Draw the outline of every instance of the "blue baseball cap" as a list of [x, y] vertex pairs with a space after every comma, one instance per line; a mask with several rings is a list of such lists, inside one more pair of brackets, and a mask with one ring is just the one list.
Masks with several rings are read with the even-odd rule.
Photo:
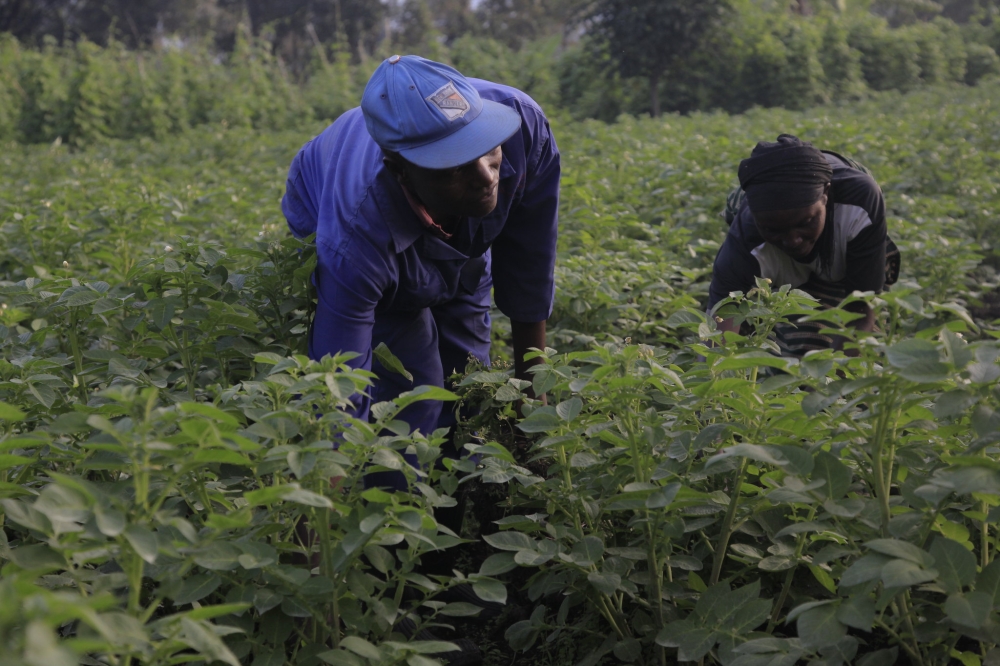
[[382, 62], [370, 79], [363, 93], [361, 107], [369, 134], [381, 148], [398, 153], [409, 162], [428, 169], [446, 169], [466, 164], [486, 154], [510, 138], [520, 128], [521, 116], [511, 108], [489, 100], [483, 100], [467, 79], [452, 67], [416, 56], [395, 55]]

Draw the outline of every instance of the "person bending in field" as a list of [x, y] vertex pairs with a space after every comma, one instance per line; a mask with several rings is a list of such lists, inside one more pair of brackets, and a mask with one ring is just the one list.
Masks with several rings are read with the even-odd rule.
[[[760, 142], [738, 168], [740, 189], [731, 193], [725, 215], [730, 225], [729, 232], [715, 259], [710, 289], [709, 310], [733, 291], [747, 292], [755, 286], [755, 277], [769, 278], [774, 289], [787, 285], [807, 292], [827, 307], [833, 307], [855, 290], [878, 292], [895, 281], [899, 270], [899, 254], [886, 232], [885, 205], [882, 191], [869, 172], [858, 163], [830, 151], [821, 151], [791, 135], [781, 134], [775, 142]], [[774, 332], [783, 354], [800, 356], [809, 350], [830, 347], [835, 341], [818, 333], [818, 326], [797, 325], [780, 325]], [[875, 326], [875, 313], [866, 305], [856, 306], [859, 316], [852, 324], [861, 331], [871, 331]], [[720, 330], [735, 332], [739, 328], [732, 318], [719, 321]]]
[[[489, 363], [491, 289], [498, 307], [511, 320], [516, 377], [530, 379], [524, 355], [531, 347], [544, 348], [554, 294], [560, 155], [543, 111], [527, 94], [505, 85], [467, 78], [449, 66], [414, 56], [385, 59], [368, 82], [359, 108], [348, 111], [302, 148], [291, 164], [282, 208], [294, 236], [316, 234], [318, 262], [314, 277], [319, 299], [308, 345], [311, 359], [347, 350], [360, 354], [350, 364], [377, 374], [371, 397], [355, 395], [356, 417], [367, 419], [371, 401], [387, 401], [422, 384], [441, 387], [453, 372], [465, 369], [469, 356]], [[400, 416], [414, 429], [426, 434], [455, 423], [454, 413], [435, 400], [411, 404]], [[383, 342], [413, 376], [412, 382], [380, 365], [372, 350]], [[366, 483], [406, 491], [405, 475], [395, 472], [368, 476]], [[437, 520], [459, 533], [463, 511], [461, 500], [456, 508], [436, 511]], [[478, 662], [478, 650], [462, 639], [463, 651], [443, 656], [450, 664]], [[467, 585], [468, 602], [480, 603]]]

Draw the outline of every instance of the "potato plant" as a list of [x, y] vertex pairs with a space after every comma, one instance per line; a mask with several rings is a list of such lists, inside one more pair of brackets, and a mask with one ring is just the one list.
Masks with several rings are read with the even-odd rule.
[[[558, 284], [550, 341], [530, 384], [548, 403], [532, 400], [502, 362], [457, 376], [453, 391], [420, 388], [373, 409], [374, 424], [351, 418], [348, 398], [373, 378], [349, 367], [347, 354], [312, 362], [303, 356], [311, 309], [311, 244], [287, 238], [278, 206], [287, 165], [305, 132], [262, 134], [211, 125], [162, 141], [106, 142], [72, 152], [65, 146], [5, 146], [0, 162], [6, 188], [0, 199], [0, 561], [0, 650], [12, 665], [247, 664], [435, 664], [459, 635], [482, 639], [488, 664], [711, 663], [742, 666], [771, 664], [994, 663], [1000, 656], [998, 530], [1000, 498], [995, 229], [1000, 143], [995, 83], [976, 88], [941, 88], [798, 113], [779, 111], [554, 124], [565, 161]], [[872, 168], [887, 194], [891, 233], [903, 251], [903, 279], [886, 294], [856, 294], [878, 310], [880, 331], [860, 338], [846, 326], [847, 310], [820, 310], [803, 294], [761, 282], [749, 294], [733, 294], [720, 313], [752, 323], [750, 335], [720, 343], [713, 319], [702, 310], [713, 257], [726, 228], [718, 216], [741, 157], [782, 130], [859, 158]], [[410, 400], [443, 399], [467, 409], [457, 437], [471, 455], [457, 464], [433, 467], [445, 433], [411, 433], [394, 417]], [[816, 352], [799, 361], [777, 357], [768, 331], [792, 317], [811, 318], [846, 338], [845, 352]], [[468, 583], [485, 599], [521, 606], [485, 630], [469, 623], [476, 609], [434, 595]], [[490, 518], [452, 534], [433, 517], [465, 491]], [[406, 473], [412, 493], [365, 488], [364, 474], [379, 469]], [[449, 575], [422, 574], [419, 565], [464, 548]], [[405, 616], [443, 639], [415, 642], [394, 629]], [[421, 469], [404, 464], [401, 453], [417, 454]], [[497, 356], [504, 356], [503, 323], [497, 327]]]

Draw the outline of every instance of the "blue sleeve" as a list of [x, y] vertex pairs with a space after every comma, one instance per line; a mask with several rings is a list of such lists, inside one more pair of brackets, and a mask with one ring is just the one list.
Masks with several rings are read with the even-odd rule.
[[292, 161], [286, 183], [286, 191], [281, 203], [282, 210], [292, 234], [298, 238], [304, 238], [316, 232], [318, 215], [317, 204], [306, 184], [306, 179], [309, 175], [305, 167], [307, 163], [307, 155], [311, 148], [312, 140], [303, 147]]
[[755, 286], [755, 278], [761, 275], [759, 263], [753, 255], [744, 235], [748, 227], [755, 228], [748, 208], [744, 204], [734, 220], [726, 237], [715, 259], [709, 293], [708, 307], [709, 311], [720, 301], [727, 297], [732, 291], [740, 291], [746, 293]]
[[[360, 355], [348, 363], [351, 367], [367, 370], [372, 368], [372, 331], [375, 319], [375, 308], [384, 291], [383, 278], [389, 272], [376, 254], [360, 251], [355, 246], [349, 251], [338, 252], [321, 242], [317, 244], [318, 262], [314, 277], [317, 289], [317, 307], [309, 339], [309, 356], [314, 359], [344, 351], [355, 351]], [[370, 396], [358, 394], [351, 399], [357, 406], [355, 417], [367, 421], [370, 404]]]
[[554, 296], [554, 271], [556, 255], [560, 175], [561, 171], [560, 155], [546, 119], [539, 109], [521, 104], [522, 130], [532, 136], [532, 153], [529, 157], [524, 194], [518, 204], [511, 210], [500, 234], [492, 244], [494, 297], [499, 309], [514, 321], [535, 322], [546, 320], [551, 314]]

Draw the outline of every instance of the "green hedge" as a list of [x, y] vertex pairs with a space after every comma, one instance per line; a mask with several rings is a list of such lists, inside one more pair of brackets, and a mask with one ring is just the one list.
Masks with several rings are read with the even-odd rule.
[[[29, 143], [65, 141], [77, 147], [110, 138], [161, 137], [203, 124], [270, 129], [298, 127], [334, 117], [357, 104], [369, 74], [385, 53], [356, 64], [346, 54], [319, 52], [305, 81], [293, 81], [267, 41], [240, 36], [232, 53], [220, 55], [199, 44], [132, 52], [115, 42], [104, 49], [86, 41], [60, 46], [51, 40], [41, 49], [27, 49], [9, 36], [0, 36], [0, 140]], [[662, 84], [661, 99], [665, 110], [685, 112], [719, 109], [734, 113], [756, 106], [798, 108], [862, 98], [871, 91], [906, 91], [925, 84], [972, 83], [1000, 72], [1000, 58], [994, 49], [1000, 40], [1000, 27], [975, 25], [961, 26], [944, 19], [892, 29], [883, 19], [864, 13], [805, 18], [740, 4], [725, 30], [717, 31], [689, 60], [672, 68]], [[439, 55], [468, 75], [504, 82], [525, 90], [551, 111], [561, 108], [575, 117], [612, 120], [622, 113], [639, 114], [648, 112], [650, 95], [646, 79], [623, 77], [604, 45], [586, 38], [568, 47], [555, 38], [534, 42], [517, 51], [489, 38], [462, 37]]]

